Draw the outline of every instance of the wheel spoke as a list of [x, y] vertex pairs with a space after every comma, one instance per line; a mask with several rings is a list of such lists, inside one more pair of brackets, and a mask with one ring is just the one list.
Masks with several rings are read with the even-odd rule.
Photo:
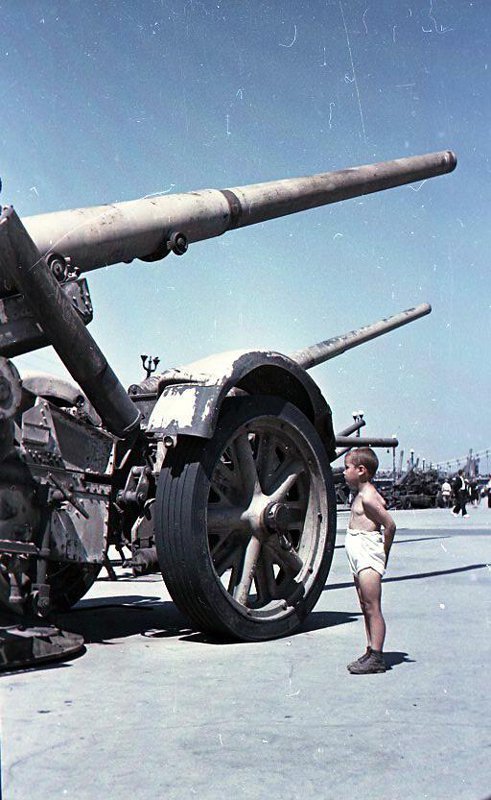
[[243, 509], [237, 506], [225, 505], [221, 503], [219, 504], [209, 504], [207, 517], [208, 523], [208, 533], [211, 534], [234, 530], [248, 530], [248, 522], [242, 518]]
[[255, 571], [257, 562], [261, 551], [261, 541], [252, 535], [245, 552], [241, 577], [235, 588], [233, 595], [234, 599], [241, 604], [246, 605], [248, 596]]
[[243, 560], [244, 552], [243, 545], [232, 536], [221, 539], [211, 551], [214, 567], [218, 575], [222, 576], [224, 572], [230, 569], [236, 574], [239, 572]]
[[265, 547], [272, 553], [274, 561], [285, 571], [290, 578], [296, 577], [303, 567], [303, 562], [299, 555], [293, 548], [289, 549], [284, 549], [281, 545], [279, 539], [276, 535], [272, 535], [265, 543]]
[[273, 489], [269, 495], [270, 502], [278, 502], [282, 500], [295, 483], [299, 477], [305, 470], [305, 467], [298, 461], [283, 465], [278, 474]]
[[271, 482], [278, 465], [277, 463], [278, 459], [276, 452], [277, 440], [275, 436], [268, 432], [262, 432], [258, 437], [258, 444], [256, 454], [256, 468], [261, 488], [264, 493], [268, 493]]
[[[162, 468], [157, 494], [158, 517], [155, 526], [159, 559], [168, 589], [181, 610], [202, 630], [228, 631], [235, 637], [256, 641], [293, 631], [312, 608], [325, 584], [334, 545], [334, 490], [325, 451], [311, 423], [300, 411], [280, 398], [250, 395], [226, 398], [213, 439], [198, 446], [186, 436], [169, 453]], [[188, 463], [197, 463], [197, 469], [182, 469]]]
[[260, 556], [257, 563], [254, 577], [254, 581], [256, 586], [257, 596], [255, 604], [258, 607], [265, 605], [271, 600], [271, 595], [268, 570], [269, 569], [271, 577], [274, 582], [274, 578], [271, 565], [267, 560], [266, 550], [262, 548]]
[[223, 461], [219, 460], [215, 466], [213, 474], [213, 484], [223, 493], [227, 495], [229, 494], [231, 490], [236, 490], [240, 483], [236, 472], [225, 463]]
[[276, 579], [274, 571], [274, 562], [272, 556], [272, 551], [265, 547], [263, 547], [261, 555], [262, 570], [262, 574], [261, 576], [265, 583], [265, 586], [267, 590], [267, 601], [269, 601], [278, 598]]
[[241, 485], [241, 479], [236, 466], [233, 461], [230, 464], [219, 460], [214, 469], [210, 489], [210, 499], [216, 496], [215, 502], [212, 501], [213, 506], [218, 499], [220, 505], [235, 506], [242, 503], [243, 491]]
[[250, 498], [259, 484], [256, 467], [250, 441], [249, 442], [248, 434], [244, 432], [237, 437], [234, 442], [234, 449], [240, 474], [242, 478], [242, 484], [245, 496]]

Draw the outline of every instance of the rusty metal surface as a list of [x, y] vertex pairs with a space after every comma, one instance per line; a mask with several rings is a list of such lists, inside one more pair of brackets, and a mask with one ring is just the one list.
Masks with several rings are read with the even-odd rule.
[[[14, 416], [20, 406], [22, 398], [22, 388], [19, 374], [15, 366], [10, 362], [0, 356], [0, 467], [2, 462], [12, 451], [14, 444]], [[4, 511], [0, 508], [0, 520]]]
[[[50, 558], [65, 562], [90, 563], [102, 564], [104, 560], [108, 512], [107, 505], [107, 498], [102, 494], [91, 493], [87, 487], [80, 488], [76, 507], [69, 501], [65, 502], [65, 507], [54, 511], [50, 523]], [[96, 487], [91, 487], [93, 492]]]
[[[27, 382], [31, 390], [36, 388], [52, 396], [52, 402], [22, 387], [22, 405], [16, 416], [15, 447], [12, 435], [10, 448], [0, 466], [0, 605], [24, 613], [37, 603], [39, 608], [49, 607], [49, 581], [45, 578], [49, 572], [60, 575], [61, 564], [76, 566], [83, 572], [90, 565], [103, 564], [106, 552], [110, 485], [108, 473], [114, 438], [92, 421], [79, 390], [68, 382], [42, 376]], [[63, 583], [58, 577], [59, 597], [64, 593]], [[71, 582], [78, 583], [76, 574], [66, 585], [69, 591]], [[55, 402], [61, 402], [66, 408], [59, 408]]]
[[39, 397], [34, 406], [22, 414], [22, 443], [25, 453], [35, 464], [55, 467], [61, 464], [67, 469], [75, 469], [82, 472], [89, 471], [99, 474], [107, 473], [114, 440], [104, 429], [86, 424], [83, 419], [78, 419], [75, 415], [59, 409], [52, 403]]

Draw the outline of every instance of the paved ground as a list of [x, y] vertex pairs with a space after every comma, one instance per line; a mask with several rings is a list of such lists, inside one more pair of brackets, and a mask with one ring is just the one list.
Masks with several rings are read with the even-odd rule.
[[155, 575], [135, 582], [129, 576], [116, 583], [101, 580], [65, 621], [65, 627], [85, 634], [87, 652], [71, 662], [36, 671], [5, 675], [0, 680], [2, 708], [2, 779], [4, 800], [49, 799], [179, 800], [192, 797], [242, 800], [354, 798], [385, 800], [432, 798], [483, 800], [491, 795], [490, 664], [491, 511], [483, 507], [471, 510], [469, 520], [456, 519], [446, 511], [396, 512], [399, 531], [383, 593], [389, 632], [385, 649], [391, 668], [385, 675], [351, 676], [344, 665], [363, 650], [363, 630], [342, 547], [347, 514], [340, 514], [340, 535], [328, 586], [303, 632], [286, 639], [258, 644], [214, 643], [188, 630]]

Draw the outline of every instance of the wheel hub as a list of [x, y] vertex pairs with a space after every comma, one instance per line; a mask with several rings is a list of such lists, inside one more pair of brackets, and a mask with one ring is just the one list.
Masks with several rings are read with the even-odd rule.
[[283, 533], [287, 528], [291, 518], [288, 506], [284, 503], [278, 502], [274, 502], [268, 504], [264, 510], [263, 515], [263, 522], [268, 531], [274, 533]]
[[[182, 610], [202, 629], [204, 625], [253, 641], [283, 635], [297, 627], [314, 604], [324, 586], [331, 559], [335, 532], [333, 487], [325, 452], [314, 428], [301, 412], [280, 398], [257, 397], [234, 397], [224, 402], [224, 410], [214, 439], [194, 451], [187, 442], [176, 449], [162, 471], [157, 498], [158, 515], [155, 529], [160, 560], [169, 591]], [[203, 545], [206, 541], [210, 560], [203, 561]], [[192, 468], [182, 469], [189, 462]]]

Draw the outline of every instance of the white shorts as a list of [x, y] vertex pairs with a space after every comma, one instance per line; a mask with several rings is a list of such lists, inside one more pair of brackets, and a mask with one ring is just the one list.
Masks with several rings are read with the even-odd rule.
[[345, 548], [352, 573], [356, 575], [362, 570], [368, 568], [372, 568], [382, 576], [384, 575], [386, 558], [384, 548], [382, 534], [378, 531], [369, 532], [347, 528], [345, 542]]

